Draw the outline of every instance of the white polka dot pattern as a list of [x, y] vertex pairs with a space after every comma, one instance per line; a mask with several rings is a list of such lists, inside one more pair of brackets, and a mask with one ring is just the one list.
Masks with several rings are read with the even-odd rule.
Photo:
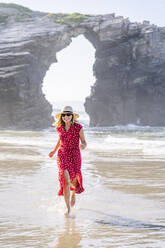
[[[79, 133], [82, 127], [82, 125], [78, 123], [73, 123], [70, 127], [68, 131], [66, 132], [63, 125], [60, 125], [62, 126], [56, 128], [60, 138], [60, 146], [57, 155], [57, 162], [59, 171], [59, 175], [60, 189], [58, 193], [58, 195], [63, 195], [63, 186], [65, 182], [63, 172], [67, 169], [69, 173], [71, 182], [72, 182], [75, 177], [77, 176], [77, 183], [74, 191], [78, 194], [84, 191], [84, 189], [82, 183], [81, 162], [81, 155], [79, 147]], [[74, 188], [71, 187], [72, 191]]]

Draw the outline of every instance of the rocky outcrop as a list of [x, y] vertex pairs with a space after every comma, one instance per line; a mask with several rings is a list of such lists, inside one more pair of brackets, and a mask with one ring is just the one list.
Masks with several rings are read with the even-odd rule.
[[165, 28], [159, 28], [146, 22], [142, 24], [138, 23], [131, 23], [121, 17], [119, 17], [103, 23], [97, 33], [96, 54], [96, 60], [94, 66], [94, 71], [96, 78], [96, 82], [92, 89], [90, 97], [87, 97], [85, 105], [86, 109], [90, 116], [90, 125], [95, 126], [124, 125], [130, 123], [141, 125], [161, 126], [165, 126], [165, 73], [164, 69], [165, 63]]
[[119, 124], [137, 123], [143, 125], [165, 125], [165, 85], [164, 81], [165, 77], [164, 67], [165, 59], [165, 29], [152, 25], [147, 22], [141, 23], [131, 23], [129, 20], [122, 17], [117, 17], [113, 14], [93, 16], [76, 14], [71, 15], [61, 14], [54, 14], [35, 12], [23, 7], [12, 4], [0, 4], [0, 31], [1, 35], [0, 44], [0, 128], [33, 129], [41, 129], [49, 127], [53, 121], [51, 116], [52, 108], [45, 98], [42, 92], [42, 82], [47, 70], [52, 63], [57, 62], [56, 53], [70, 44], [72, 38], [82, 34], [91, 42], [96, 49], [96, 60], [93, 68], [96, 79], [96, 82], [92, 88], [90, 96], [86, 98], [85, 106], [86, 110], [90, 117], [90, 125], [95, 126], [107, 126]]

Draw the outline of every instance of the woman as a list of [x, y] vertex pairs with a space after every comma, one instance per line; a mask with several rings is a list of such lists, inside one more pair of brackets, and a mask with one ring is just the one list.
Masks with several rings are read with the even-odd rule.
[[[73, 113], [73, 110], [71, 106], [65, 106], [60, 113], [56, 115], [57, 121], [55, 124], [56, 125], [56, 129], [59, 135], [59, 138], [55, 147], [53, 151], [49, 153], [49, 157], [52, 157], [56, 152], [59, 147], [57, 158], [57, 162], [59, 170], [59, 175], [60, 189], [57, 195], [64, 195], [64, 198], [67, 210], [65, 215], [69, 215], [70, 211], [70, 206], [74, 206], [75, 202], [75, 193], [79, 194], [83, 192], [84, 190], [82, 182], [81, 165], [81, 156], [80, 149], [82, 150], [86, 148], [87, 144], [84, 135], [82, 125], [78, 123], [77, 119], [80, 115]], [[71, 201], [70, 200], [70, 189], [72, 190]], [[79, 139], [82, 142], [79, 146]]]

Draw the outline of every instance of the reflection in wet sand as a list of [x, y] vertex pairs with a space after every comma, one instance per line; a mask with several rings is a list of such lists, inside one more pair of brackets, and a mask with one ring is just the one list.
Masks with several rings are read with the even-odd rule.
[[52, 248], [81, 248], [82, 246], [80, 245], [81, 237], [80, 232], [79, 232], [77, 227], [76, 226], [75, 219], [73, 218], [66, 218], [65, 223], [64, 231], [63, 232], [59, 234], [58, 239], [57, 245], [54, 247]]

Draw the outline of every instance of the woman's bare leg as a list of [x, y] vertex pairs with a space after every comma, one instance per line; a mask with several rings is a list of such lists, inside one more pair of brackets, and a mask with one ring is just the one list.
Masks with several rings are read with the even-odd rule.
[[[73, 207], [75, 205], [76, 199], [75, 194], [75, 190], [72, 191], [71, 200], [71, 206]], [[75, 188], [77, 184], [77, 176], [73, 179], [72, 184]]]
[[65, 213], [65, 215], [69, 215], [70, 211], [70, 179], [69, 172], [66, 170], [64, 170], [64, 176], [65, 180], [64, 187], [64, 198], [67, 210]]

